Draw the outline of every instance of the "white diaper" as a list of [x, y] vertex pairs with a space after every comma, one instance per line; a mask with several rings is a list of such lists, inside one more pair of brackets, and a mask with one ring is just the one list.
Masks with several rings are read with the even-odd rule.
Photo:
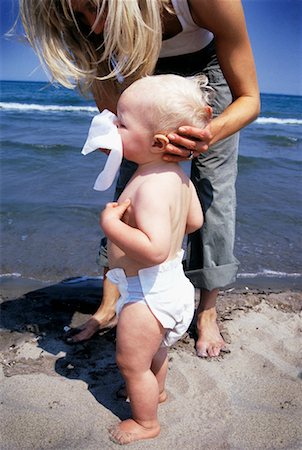
[[[109, 270], [106, 275], [111, 282], [118, 285], [120, 296], [116, 308], [117, 315], [119, 314], [126, 303], [140, 301], [145, 302], [157, 319], [167, 331], [166, 335], [163, 342], [164, 346], [171, 346], [186, 332], [192, 320], [194, 312], [194, 287], [184, 273], [182, 264], [183, 250], [181, 250], [174, 259], [155, 266], [139, 270], [138, 277], [142, 293], [140, 297], [137, 287], [137, 283], [133, 283], [133, 277], [127, 278], [123, 269], [117, 268]], [[132, 288], [135, 284], [135, 293]]]

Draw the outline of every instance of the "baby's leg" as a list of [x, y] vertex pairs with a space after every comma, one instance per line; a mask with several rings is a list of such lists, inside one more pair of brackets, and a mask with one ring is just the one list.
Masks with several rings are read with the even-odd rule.
[[158, 383], [159, 391], [159, 403], [163, 403], [167, 398], [167, 395], [165, 389], [165, 383], [167, 372], [168, 367], [167, 348], [165, 347], [160, 347], [160, 348], [154, 357], [152, 361], [151, 369], [154, 374], [156, 377]]
[[157, 418], [157, 411], [159, 395], [159, 387], [157, 379], [151, 369], [152, 361], [159, 348], [165, 332], [164, 328], [154, 316], [146, 305], [139, 303], [130, 303], [125, 305], [119, 317], [117, 329], [117, 363], [126, 382], [127, 391], [130, 399], [132, 414], [132, 419], [125, 420], [116, 427], [110, 430], [111, 437], [120, 444], [126, 444], [138, 440], [152, 438], [158, 435], [160, 431], [160, 427]]
[[[166, 402], [167, 396], [165, 389], [165, 381], [167, 373], [168, 366], [167, 351], [167, 347], [160, 347], [160, 348], [152, 360], [151, 369], [155, 376], [158, 382], [159, 390], [159, 403]], [[123, 398], [129, 400], [129, 397], [126, 388], [124, 386], [119, 389], [118, 394], [118, 398]]]

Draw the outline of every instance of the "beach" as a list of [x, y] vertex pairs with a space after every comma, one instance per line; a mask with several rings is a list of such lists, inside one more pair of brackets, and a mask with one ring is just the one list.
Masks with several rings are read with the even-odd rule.
[[[225, 291], [221, 291], [218, 304], [221, 332], [227, 344], [226, 351], [215, 359], [203, 359], [196, 357], [194, 347], [195, 342], [194, 327], [169, 351], [169, 369], [167, 381], [168, 400], [159, 407], [159, 418], [162, 428], [159, 438], [130, 444], [132, 449], [211, 449], [253, 450], [274, 449], [299, 450], [302, 445], [301, 421], [302, 407], [302, 376], [301, 357], [302, 339], [301, 290], [298, 286], [294, 289], [276, 287], [266, 288], [237, 284]], [[110, 441], [107, 428], [130, 415], [129, 404], [115, 395], [122, 382], [115, 360], [115, 329], [98, 334], [88, 342], [76, 345], [68, 345], [63, 341], [64, 326], [77, 326], [87, 319], [97, 308], [102, 287], [100, 280], [88, 280], [81, 283], [59, 283], [45, 286], [28, 279], [27, 283], [4, 283], [1, 310], [1, 386], [1, 450], [78, 449], [89, 450], [118, 448]]]

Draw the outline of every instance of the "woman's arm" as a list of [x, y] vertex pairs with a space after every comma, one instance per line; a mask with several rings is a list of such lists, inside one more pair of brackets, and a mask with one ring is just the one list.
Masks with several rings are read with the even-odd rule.
[[[248, 35], [241, 0], [188, 0], [191, 10], [192, 17], [197, 25], [210, 31], [214, 34], [218, 60], [234, 99], [233, 103], [226, 108], [224, 112], [212, 120], [211, 124], [203, 130], [187, 126], [180, 129], [181, 133], [201, 140], [205, 137], [205, 143], [187, 139], [178, 135], [174, 135], [174, 139], [168, 136], [173, 143], [194, 151], [194, 156], [205, 150], [205, 147], [233, 134], [254, 120], [259, 113], [260, 107], [259, 93], [253, 56]], [[179, 156], [187, 157], [187, 151], [180, 150]], [[168, 147], [167, 152], [173, 149]]]
[[246, 26], [242, 5], [240, 0], [223, 1], [219, 0], [189, 0], [194, 21], [200, 26], [207, 29], [213, 33], [215, 37], [215, 42], [218, 60], [234, 99], [234, 101], [220, 116], [214, 119], [211, 124], [211, 129], [213, 136], [210, 144], [229, 136], [242, 128], [255, 119], [259, 113], [260, 106], [258, 86], [254, 61]]

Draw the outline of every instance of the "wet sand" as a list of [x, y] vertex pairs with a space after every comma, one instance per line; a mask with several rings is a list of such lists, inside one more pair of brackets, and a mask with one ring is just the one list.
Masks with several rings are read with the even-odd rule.
[[[228, 449], [237, 450], [276, 449], [297, 450], [302, 448], [301, 418], [302, 414], [302, 369], [301, 365], [302, 335], [302, 290], [296, 286], [282, 286], [272, 282], [269, 288], [260, 283], [256, 286], [243, 281], [225, 292], [221, 292], [218, 306], [222, 333], [227, 343], [228, 352], [215, 359], [200, 359], [195, 356], [194, 328], [169, 352], [170, 365], [167, 382], [168, 401], [159, 407], [159, 416], [162, 427], [160, 436], [153, 440], [131, 444], [131, 449], [160, 449], [211, 450]], [[39, 285], [31, 280], [16, 280], [13, 284], [3, 282], [2, 290], [1, 319], [2, 323], [0, 353], [2, 363], [1, 380], [1, 450], [8, 450], [70, 450], [114, 449], [119, 447], [109, 440], [107, 428], [121, 419], [129, 417], [130, 405], [114, 395], [123, 381], [115, 364], [115, 330], [97, 335], [88, 342], [74, 346], [67, 345], [62, 339], [64, 325], [76, 326], [86, 320], [98, 306], [100, 286], [98, 281], [89, 281], [78, 284]]]

